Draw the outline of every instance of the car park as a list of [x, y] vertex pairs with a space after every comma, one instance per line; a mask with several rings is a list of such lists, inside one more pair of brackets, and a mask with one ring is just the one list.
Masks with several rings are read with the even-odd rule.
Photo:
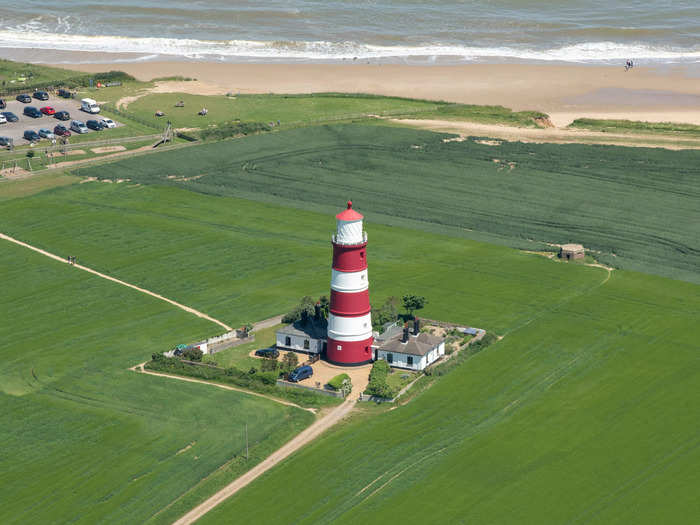
[[289, 381], [293, 382], [297, 382], [310, 377], [313, 375], [313, 370], [311, 366], [307, 365], [304, 365], [297, 368], [292, 372], [290, 373], [289, 377]]
[[63, 121], [70, 120], [70, 113], [67, 111], [59, 111], [54, 114], [54, 118], [58, 119]]
[[5, 147], [11, 146], [13, 142], [11, 138], [7, 137], [0, 137], [0, 146]]
[[16, 96], [16, 100], [23, 103], [31, 103], [32, 100], [30, 96], [26, 94], [20, 94]]
[[7, 106], [6, 101], [4, 99], [0, 99], [0, 109], [5, 109]]
[[102, 131], [104, 127], [101, 122], [102, 121], [94, 120], [89, 120], [86, 122], [86, 126], [90, 129], [97, 131]]
[[41, 128], [38, 132], [39, 136], [50, 140], [55, 139], [55, 134], [49, 129], [45, 128]]
[[35, 99], [44, 101], [49, 99], [49, 94], [45, 91], [38, 91], [34, 92], [33, 96]]
[[56, 112], [54, 108], [50, 106], [45, 106], [40, 108], [41, 113], [45, 114], [46, 115], [54, 115]]
[[32, 118], [38, 118], [42, 117], [42, 114], [36, 107], [32, 106], [28, 106], [24, 108], [23, 114]]
[[90, 131], [89, 130], [83, 122], [78, 120], [74, 120], [71, 122], [70, 129], [73, 131], [79, 134], [87, 133]]
[[116, 127], [116, 123], [111, 119], [107, 118], [103, 118], [102, 123], [105, 128], [114, 128]]
[[37, 142], [41, 139], [39, 135], [36, 131], [32, 130], [25, 130], [23, 136], [24, 139], [29, 141], [32, 142]]
[[3, 124], [7, 123], [7, 119], [1, 113], [0, 115], [0, 124]]
[[64, 89], [59, 89], [58, 92], [58, 96], [62, 98], [71, 98], [74, 96], [73, 95], [70, 90]]
[[71, 134], [70, 130], [65, 126], [60, 124], [55, 126], [53, 131], [55, 135], [60, 136], [68, 137], [72, 135]]
[[255, 355], [260, 357], [277, 359], [279, 355], [279, 351], [275, 348], [266, 348], [262, 349], [256, 350]]
[[16, 122], [20, 119], [12, 112], [2, 112], [1, 114], [6, 118], [7, 122]]

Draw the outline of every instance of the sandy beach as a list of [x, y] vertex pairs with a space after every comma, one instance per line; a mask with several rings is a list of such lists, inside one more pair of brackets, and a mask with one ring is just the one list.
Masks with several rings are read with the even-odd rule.
[[670, 121], [700, 124], [700, 79], [695, 72], [680, 67], [634, 68], [626, 73], [622, 67], [599, 66], [515, 64], [482, 64], [435, 66], [354, 63], [342, 64], [172, 62], [65, 64], [68, 68], [91, 72], [119, 69], [127, 72], [142, 80], [178, 75], [196, 78], [198, 83], [179, 83], [183, 90], [193, 89], [203, 94], [226, 93], [266, 93], [357, 92], [450, 101], [464, 103], [501, 105], [518, 110], [539, 110], [548, 113], [556, 126], [564, 126], [577, 117], [616, 118], [650, 121]]

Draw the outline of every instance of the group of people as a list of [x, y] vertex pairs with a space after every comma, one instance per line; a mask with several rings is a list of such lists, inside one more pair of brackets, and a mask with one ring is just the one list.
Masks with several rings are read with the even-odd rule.
[[627, 71], [635, 66], [632, 60], [630, 59], [626, 61], [625, 67], [625, 71]]

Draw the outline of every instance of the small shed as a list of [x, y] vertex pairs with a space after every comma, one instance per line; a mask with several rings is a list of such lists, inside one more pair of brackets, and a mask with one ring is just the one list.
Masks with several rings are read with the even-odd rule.
[[585, 256], [585, 251], [583, 246], [579, 244], [571, 244], [567, 244], [561, 245], [559, 253], [559, 258], [567, 260], [574, 260], [583, 259]]

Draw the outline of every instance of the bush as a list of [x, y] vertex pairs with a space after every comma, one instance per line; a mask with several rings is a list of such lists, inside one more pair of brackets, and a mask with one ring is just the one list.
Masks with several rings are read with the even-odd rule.
[[297, 367], [298, 363], [298, 355], [294, 352], [287, 352], [283, 358], [282, 361], [283, 368], [288, 372], [290, 372]]
[[200, 133], [201, 138], [205, 140], [221, 140], [226, 138], [269, 131], [272, 129], [267, 124], [256, 122], [230, 122], [217, 125], [219, 126], [204, 129]]
[[202, 361], [203, 353], [199, 348], [187, 348], [183, 353], [182, 358], [189, 361], [200, 362]]
[[350, 380], [349, 374], [343, 373], [334, 377], [330, 380], [328, 381], [328, 385], [334, 389], [334, 390], [338, 390], [342, 387], [344, 379], [345, 380]]
[[387, 362], [383, 360], [377, 360], [374, 364], [370, 373], [370, 378], [369, 383], [365, 391], [365, 394], [386, 398], [392, 398], [397, 394], [396, 390], [390, 387], [387, 382], [387, 377], [390, 372], [390, 368]]

